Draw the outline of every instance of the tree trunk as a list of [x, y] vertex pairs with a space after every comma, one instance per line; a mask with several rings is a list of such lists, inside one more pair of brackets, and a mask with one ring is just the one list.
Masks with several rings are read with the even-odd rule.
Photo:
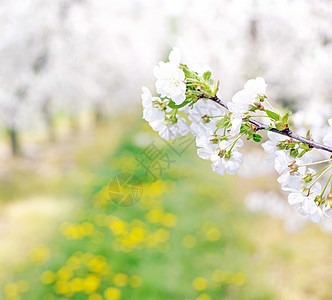
[[95, 124], [99, 125], [100, 124], [103, 122], [103, 114], [99, 108], [96, 108], [95, 111]]
[[51, 103], [51, 99], [50, 98], [46, 98], [43, 107], [43, 112], [44, 120], [46, 125], [48, 136], [50, 142], [55, 142], [56, 138], [55, 129], [50, 107]]
[[8, 128], [8, 133], [10, 141], [10, 144], [13, 157], [14, 156], [18, 156], [20, 153], [20, 147], [19, 143], [18, 134], [17, 130], [14, 128]]

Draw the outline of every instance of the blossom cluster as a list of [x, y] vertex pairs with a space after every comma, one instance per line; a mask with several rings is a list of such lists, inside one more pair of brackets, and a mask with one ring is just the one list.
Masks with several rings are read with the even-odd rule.
[[[323, 195], [325, 191], [319, 182], [319, 175], [330, 169], [328, 167], [321, 172], [315, 172], [315, 170], [309, 167], [314, 165], [312, 156], [310, 152], [305, 153], [302, 157], [292, 157], [289, 151], [285, 150], [280, 150], [284, 147], [280, 145], [292, 143], [292, 141], [272, 132], [268, 132], [269, 140], [261, 145], [267, 154], [270, 161], [274, 161], [275, 170], [279, 173], [278, 183], [279, 182], [282, 190], [289, 192], [288, 199], [289, 204], [295, 206], [301, 215], [308, 215], [312, 221], [317, 223], [322, 221], [324, 213], [330, 217], [332, 211], [327, 199], [324, 199]], [[299, 145], [297, 144], [293, 149]]]
[[156, 89], [160, 97], [152, 97], [151, 92], [145, 87], [143, 87], [142, 103], [144, 109], [143, 114], [143, 118], [148, 121], [153, 130], [158, 131], [161, 138], [168, 140], [176, 139], [179, 134], [186, 135], [189, 131], [189, 127], [184, 119], [177, 114], [177, 109], [172, 109], [170, 104], [172, 103], [176, 105], [181, 104], [186, 98], [185, 94], [186, 88], [184, 72], [179, 68], [181, 56], [177, 48], [169, 56], [170, 61], [166, 63], [160, 61], [159, 65], [154, 67], [154, 73], [157, 79], [156, 84]]
[[[261, 145], [267, 154], [267, 160], [274, 163], [275, 169], [280, 175], [278, 179], [282, 190], [289, 192], [288, 201], [290, 205], [294, 205], [300, 214], [309, 216], [313, 222], [320, 222], [324, 215], [332, 218], [332, 175], [328, 173], [332, 168], [332, 155], [328, 160], [313, 162], [312, 148], [308, 143], [296, 140], [288, 136], [290, 112], [282, 113], [273, 107], [267, 100], [266, 91], [267, 85], [261, 76], [246, 82], [242, 90], [236, 92], [229, 103], [222, 101], [219, 96], [219, 83], [212, 79], [210, 71], [201, 72], [193, 70], [181, 62], [181, 55], [179, 49], [175, 48], [170, 54], [168, 62], [161, 62], [153, 69], [156, 80], [155, 84], [157, 96], [153, 97], [148, 88], [143, 87], [142, 101], [143, 107], [143, 117], [150, 125], [165, 140], [171, 140], [190, 133], [196, 137], [197, 155], [201, 158], [210, 161], [213, 171], [221, 175], [227, 174], [234, 175], [238, 172], [243, 161], [243, 156], [239, 149], [243, 144], [243, 139], [261, 142], [262, 136], [256, 132], [263, 129], [268, 130], [267, 136], [268, 140]], [[323, 139], [325, 145], [332, 146], [332, 117], [329, 121], [330, 127]], [[321, 164], [326, 164], [319, 172], [310, 167]], [[268, 126], [256, 120], [268, 120]], [[312, 139], [309, 131], [306, 136], [307, 142]], [[325, 185], [320, 184], [329, 175]]]

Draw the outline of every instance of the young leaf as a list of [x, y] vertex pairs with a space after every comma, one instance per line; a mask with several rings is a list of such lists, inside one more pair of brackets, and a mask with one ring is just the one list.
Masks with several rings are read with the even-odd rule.
[[201, 91], [192, 90], [191, 93], [193, 94], [200, 95], [204, 93]]
[[173, 109], [178, 109], [183, 107], [189, 103], [191, 101], [186, 100], [182, 103], [178, 105], [177, 105], [171, 100], [170, 99], [168, 106]]
[[260, 142], [262, 140], [262, 136], [258, 134], [253, 134], [253, 140], [256, 142]]
[[210, 71], [206, 71], [203, 75], [203, 79], [206, 81], [208, 81], [209, 80], [211, 76], [211, 72]]
[[224, 117], [222, 118], [216, 122], [216, 126], [217, 128], [221, 128], [228, 127], [230, 119], [229, 121], [229, 117]]
[[247, 140], [251, 140], [249, 139], [253, 138], [253, 133], [251, 131], [245, 132], [245, 131], [241, 133], [247, 133]]
[[298, 156], [298, 150], [296, 149], [291, 149], [290, 151], [290, 155], [295, 158]]
[[281, 121], [283, 124], [287, 124], [288, 122], [289, 117], [291, 113], [289, 112], [288, 112], [282, 117]]
[[251, 127], [249, 125], [245, 124], [241, 124], [240, 133], [248, 134], [249, 135]]
[[282, 131], [286, 129], [286, 125], [284, 124], [280, 121], [276, 122], [275, 121], [275, 126], [277, 130]]
[[308, 152], [308, 150], [302, 150], [298, 156], [299, 158], [304, 157], [302, 156]]
[[194, 79], [197, 78], [196, 74], [189, 70], [188, 66], [186, 65], [182, 65], [180, 66], [184, 73], [186, 78], [190, 78]]
[[215, 96], [217, 92], [218, 92], [220, 84], [220, 82], [218, 79], [216, 87], [213, 93]]
[[265, 110], [265, 111], [268, 116], [269, 117], [274, 120], [277, 121], [281, 120], [280, 119], [280, 115], [278, 115], [278, 114], [274, 112], [269, 110]]
[[311, 132], [309, 129], [306, 134], [306, 138], [310, 140], [312, 137]]

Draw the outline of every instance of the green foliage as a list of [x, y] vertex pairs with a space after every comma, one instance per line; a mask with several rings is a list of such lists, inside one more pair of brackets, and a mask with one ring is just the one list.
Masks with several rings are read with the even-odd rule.
[[262, 136], [256, 133], [255, 129], [249, 124], [251, 123], [245, 123], [241, 125], [240, 133], [243, 134], [245, 134], [247, 136], [247, 140], [253, 139], [252, 140], [255, 142], [260, 142], [262, 140]]
[[186, 91], [187, 100], [195, 102], [200, 98], [210, 98], [215, 96], [219, 88], [219, 81], [216, 82], [215, 80], [211, 79], [211, 71], [206, 71], [201, 78], [197, 73], [190, 70], [187, 65], [181, 64], [181, 68], [185, 74], [187, 85], [187, 93]]
[[227, 116], [225, 116], [221, 118], [216, 122], [216, 127], [219, 128], [219, 129], [224, 128], [226, 127], [227, 129], [230, 125], [230, 118]]
[[280, 119], [280, 115], [272, 111], [266, 109], [265, 111], [268, 116], [273, 120], [275, 121], [279, 121]]
[[290, 139], [288, 140], [282, 141], [277, 145], [278, 149], [283, 150], [288, 150], [290, 151], [290, 155], [295, 158], [299, 158], [303, 156], [307, 152], [312, 150], [308, 144], [297, 141], [292, 140], [294, 139]]
[[262, 136], [258, 134], [253, 134], [253, 140], [256, 142], [260, 142], [262, 140]]
[[312, 135], [310, 130], [308, 130], [306, 134], [306, 138], [310, 140], [311, 138], [312, 140]]
[[280, 131], [282, 131], [286, 129], [287, 127], [287, 125], [280, 121], [276, 121], [278, 122], [275, 122], [275, 128]]
[[182, 103], [178, 105], [175, 104], [173, 100], [169, 100], [169, 102], [168, 106], [173, 109], [177, 109], [181, 108], [185, 106], [189, 103], [191, 102], [187, 100], [186, 100]]
[[281, 122], [286, 125], [287, 123], [288, 125], [290, 114], [291, 116], [291, 112], [287, 112], [281, 119]]
[[[265, 109], [265, 111], [267, 115], [273, 122], [275, 128], [280, 131], [284, 131], [287, 127], [288, 126], [289, 118], [291, 114], [291, 112], [288, 112], [281, 117], [279, 114], [270, 110]], [[272, 127], [273, 129], [273, 125], [269, 125]]]
[[203, 78], [205, 81], [209, 81], [211, 77], [211, 71], [207, 71], [203, 74]]

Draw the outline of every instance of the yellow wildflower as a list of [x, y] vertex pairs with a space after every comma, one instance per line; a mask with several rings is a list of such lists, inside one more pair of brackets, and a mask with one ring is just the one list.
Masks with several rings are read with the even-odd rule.
[[200, 291], [207, 289], [208, 285], [208, 284], [207, 280], [203, 277], [198, 277], [196, 278], [195, 278], [193, 282], [193, 286], [195, 290]]
[[129, 285], [133, 288], [137, 288], [141, 286], [142, 285], [142, 281], [141, 277], [137, 275], [134, 275], [130, 277]]
[[191, 235], [186, 235], [182, 240], [182, 244], [187, 248], [193, 248], [196, 244], [197, 240], [195, 236]]
[[121, 295], [121, 291], [119, 289], [112, 287], [105, 289], [104, 295], [106, 300], [116, 300], [120, 299]]
[[126, 286], [128, 283], [128, 277], [127, 275], [122, 273], [117, 273], [119, 274], [114, 275], [113, 280], [114, 284], [120, 287]]
[[43, 272], [41, 276], [41, 280], [43, 283], [44, 284], [49, 284], [53, 283], [56, 279], [56, 274], [54, 272], [50, 271], [47, 271]]

